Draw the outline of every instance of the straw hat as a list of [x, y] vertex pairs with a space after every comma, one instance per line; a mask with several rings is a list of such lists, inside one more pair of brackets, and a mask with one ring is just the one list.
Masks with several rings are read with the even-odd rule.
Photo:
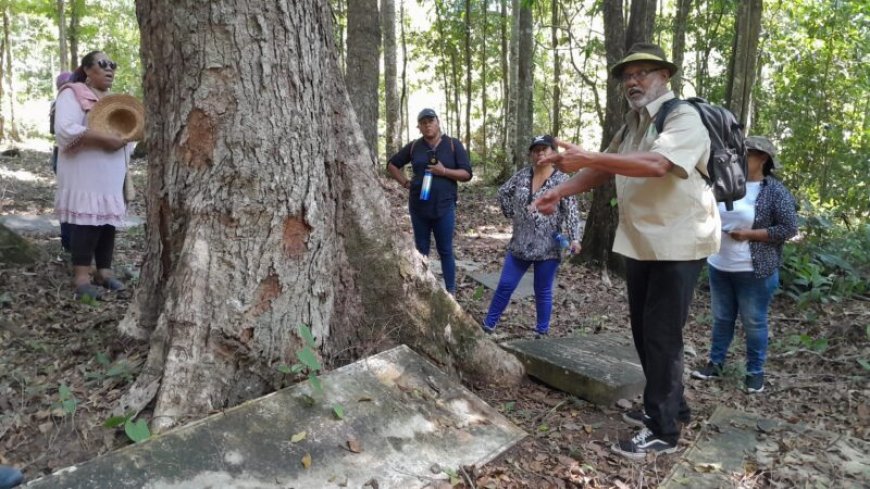
[[667, 60], [664, 52], [660, 46], [650, 43], [634, 43], [631, 47], [626, 57], [609, 69], [611, 74], [615, 78], [619, 78], [624, 68], [630, 63], [643, 61], [650, 62], [668, 69], [671, 77], [680, 69], [676, 65]]
[[144, 129], [144, 106], [137, 98], [126, 94], [109, 94], [100, 99], [92, 108], [88, 115], [88, 127], [115, 134], [124, 139], [132, 141], [142, 140]]

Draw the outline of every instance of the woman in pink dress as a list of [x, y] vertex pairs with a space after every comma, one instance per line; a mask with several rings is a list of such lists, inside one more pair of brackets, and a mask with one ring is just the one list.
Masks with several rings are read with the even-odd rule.
[[[71, 232], [70, 239], [76, 298], [87, 296], [99, 300], [104, 293], [99, 286], [111, 290], [122, 290], [125, 286], [111, 273], [116, 228], [125, 226], [126, 205], [123, 196], [123, 185], [129, 148], [126, 141], [114, 134], [87, 128], [87, 114], [98, 100], [109, 93], [117, 65], [102, 52], [92, 51], [83, 57], [71, 80], [58, 94], [55, 109], [55, 128], [56, 143], [59, 148], [57, 177], [58, 187], [55, 203], [56, 212], [61, 223], [68, 223]], [[97, 265], [92, 282], [90, 274], [92, 263]]]

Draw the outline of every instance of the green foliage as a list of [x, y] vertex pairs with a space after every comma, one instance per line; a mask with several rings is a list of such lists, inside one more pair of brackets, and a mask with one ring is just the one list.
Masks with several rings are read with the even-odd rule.
[[123, 426], [126, 436], [135, 443], [143, 441], [151, 437], [150, 430], [146, 421], [142, 419], [134, 420], [133, 414], [128, 414], [123, 416], [113, 416], [107, 419], [102, 425], [107, 428], [115, 428]]
[[821, 213], [802, 218], [801, 229], [805, 233], [800, 241], [786, 244], [783, 255], [783, 266], [780, 273], [782, 286], [785, 293], [803, 307], [813, 304], [822, 304], [870, 292], [870, 248], [866, 247], [870, 239], [870, 223], [846, 226], [847, 222], [838, 223], [832, 219], [830, 213]]
[[58, 389], [58, 402], [54, 404], [54, 408], [59, 408], [62, 412], [64, 416], [74, 414], [77, 408], [77, 401], [69, 387], [65, 384], [61, 384]]
[[318, 376], [318, 373], [322, 370], [322, 366], [319, 361], [315, 352], [316, 346], [316, 341], [309, 327], [304, 324], [300, 324], [297, 330], [300, 338], [303, 342], [303, 346], [295, 353], [299, 362], [291, 366], [284, 364], [280, 364], [276, 366], [276, 370], [284, 374], [298, 374], [308, 372], [308, 381], [312, 388], [314, 393], [318, 395], [323, 395], [323, 388]]

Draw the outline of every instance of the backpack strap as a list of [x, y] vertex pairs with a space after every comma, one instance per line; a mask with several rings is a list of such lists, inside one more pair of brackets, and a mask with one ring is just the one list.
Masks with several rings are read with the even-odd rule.
[[664, 128], [665, 119], [671, 112], [679, 103], [689, 103], [685, 101], [677, 98], [673, 98], [663, 103], [656, 115], [655, 123], [655, 127], [658, 134], [660, 134], [663, 132]]

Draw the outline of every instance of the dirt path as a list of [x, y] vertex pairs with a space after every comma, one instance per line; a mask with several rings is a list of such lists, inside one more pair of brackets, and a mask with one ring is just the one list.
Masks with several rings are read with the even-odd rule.
[[[92, 306], [72, 301], [67, 260], [56, 238], [35, 240], [46, 252], [47, 260], [33, 266], [0, 268], [0, 463], [19, 466], [31, 477], [82, 461], [129, 443], [121, 429], [102, 427], [113, 404], [142, 367], [147, 345], [120, 337], [114, 328], [128, 306], [129, 292]], [[694, 420], [685, 428], [681, 446], [690, 444], [715, 406], [722, 405], [792, 421], [867, 440], [870, 433], [868, 372], [858, 361], [870, 360], [870, 316], [866, 302], [848, 301], [798, 311], [790, 300], [778, 295], [773, 305], [768, 387], [761, 395], [748, 395], [741, 391], [743, 347], [739, 336], [735, 343], [727, 378], [710, 386], [687, 378], [686, 395], [694, 411]], [[623, 407], [599, 407], [531, 380], [512, 390], [479, 389], [475, 392], [531, 434], [528, 438], [493, 463], [466, 471], [477, 487], [656, 487], [679, 455], [666, 456], [632, 464], [610, 454], [608, 447], [618, 437], [632, 432], [619, 418]], [[575, 264], [563, 263], [555, 296], [551, 334], [555, 337], [613, 332], [630, 335], [623, 283], [617, 276], [603, 281], [600, 272]], [[461, 192], [456, 237], [457, 258], [482, 264], [487, 271], [500, 271], [510, 224], [498, 212], [493, 188], [468, 184]], [[45, 154], [25, 151], [17, 158], [0, 157], [0, 214], [51, 213], [54, 183]], [[687, 369], [705, 362], [711, 320], [706, 287], [701, 283], [686, 331]], [[115, 262], [133, 284], [142, 256], [142, 227], [119, 235]], [[533, 336], [534, 306], [532, 298], [511, 303], [499, 328], [510, 337]], [[474, 316], [481, 319], [493, 294], [478, 287], [459, 269], [457, 300]], [[403, 191], [394, 188], [390, 192], [397, 220], [411, 233]], [[745, 474], [744, 487], [752, 487], [778, 477], [776, 472], [761, 471]], [[133, 207], [133, 213], [144, 215], [140, 202]], [[144, 187], [144, 175], [136, 174], [140, 189]], [[812, 339], [828, 338], [824, 348]], [[464, 481], [455, 487], [472, 487]]]

